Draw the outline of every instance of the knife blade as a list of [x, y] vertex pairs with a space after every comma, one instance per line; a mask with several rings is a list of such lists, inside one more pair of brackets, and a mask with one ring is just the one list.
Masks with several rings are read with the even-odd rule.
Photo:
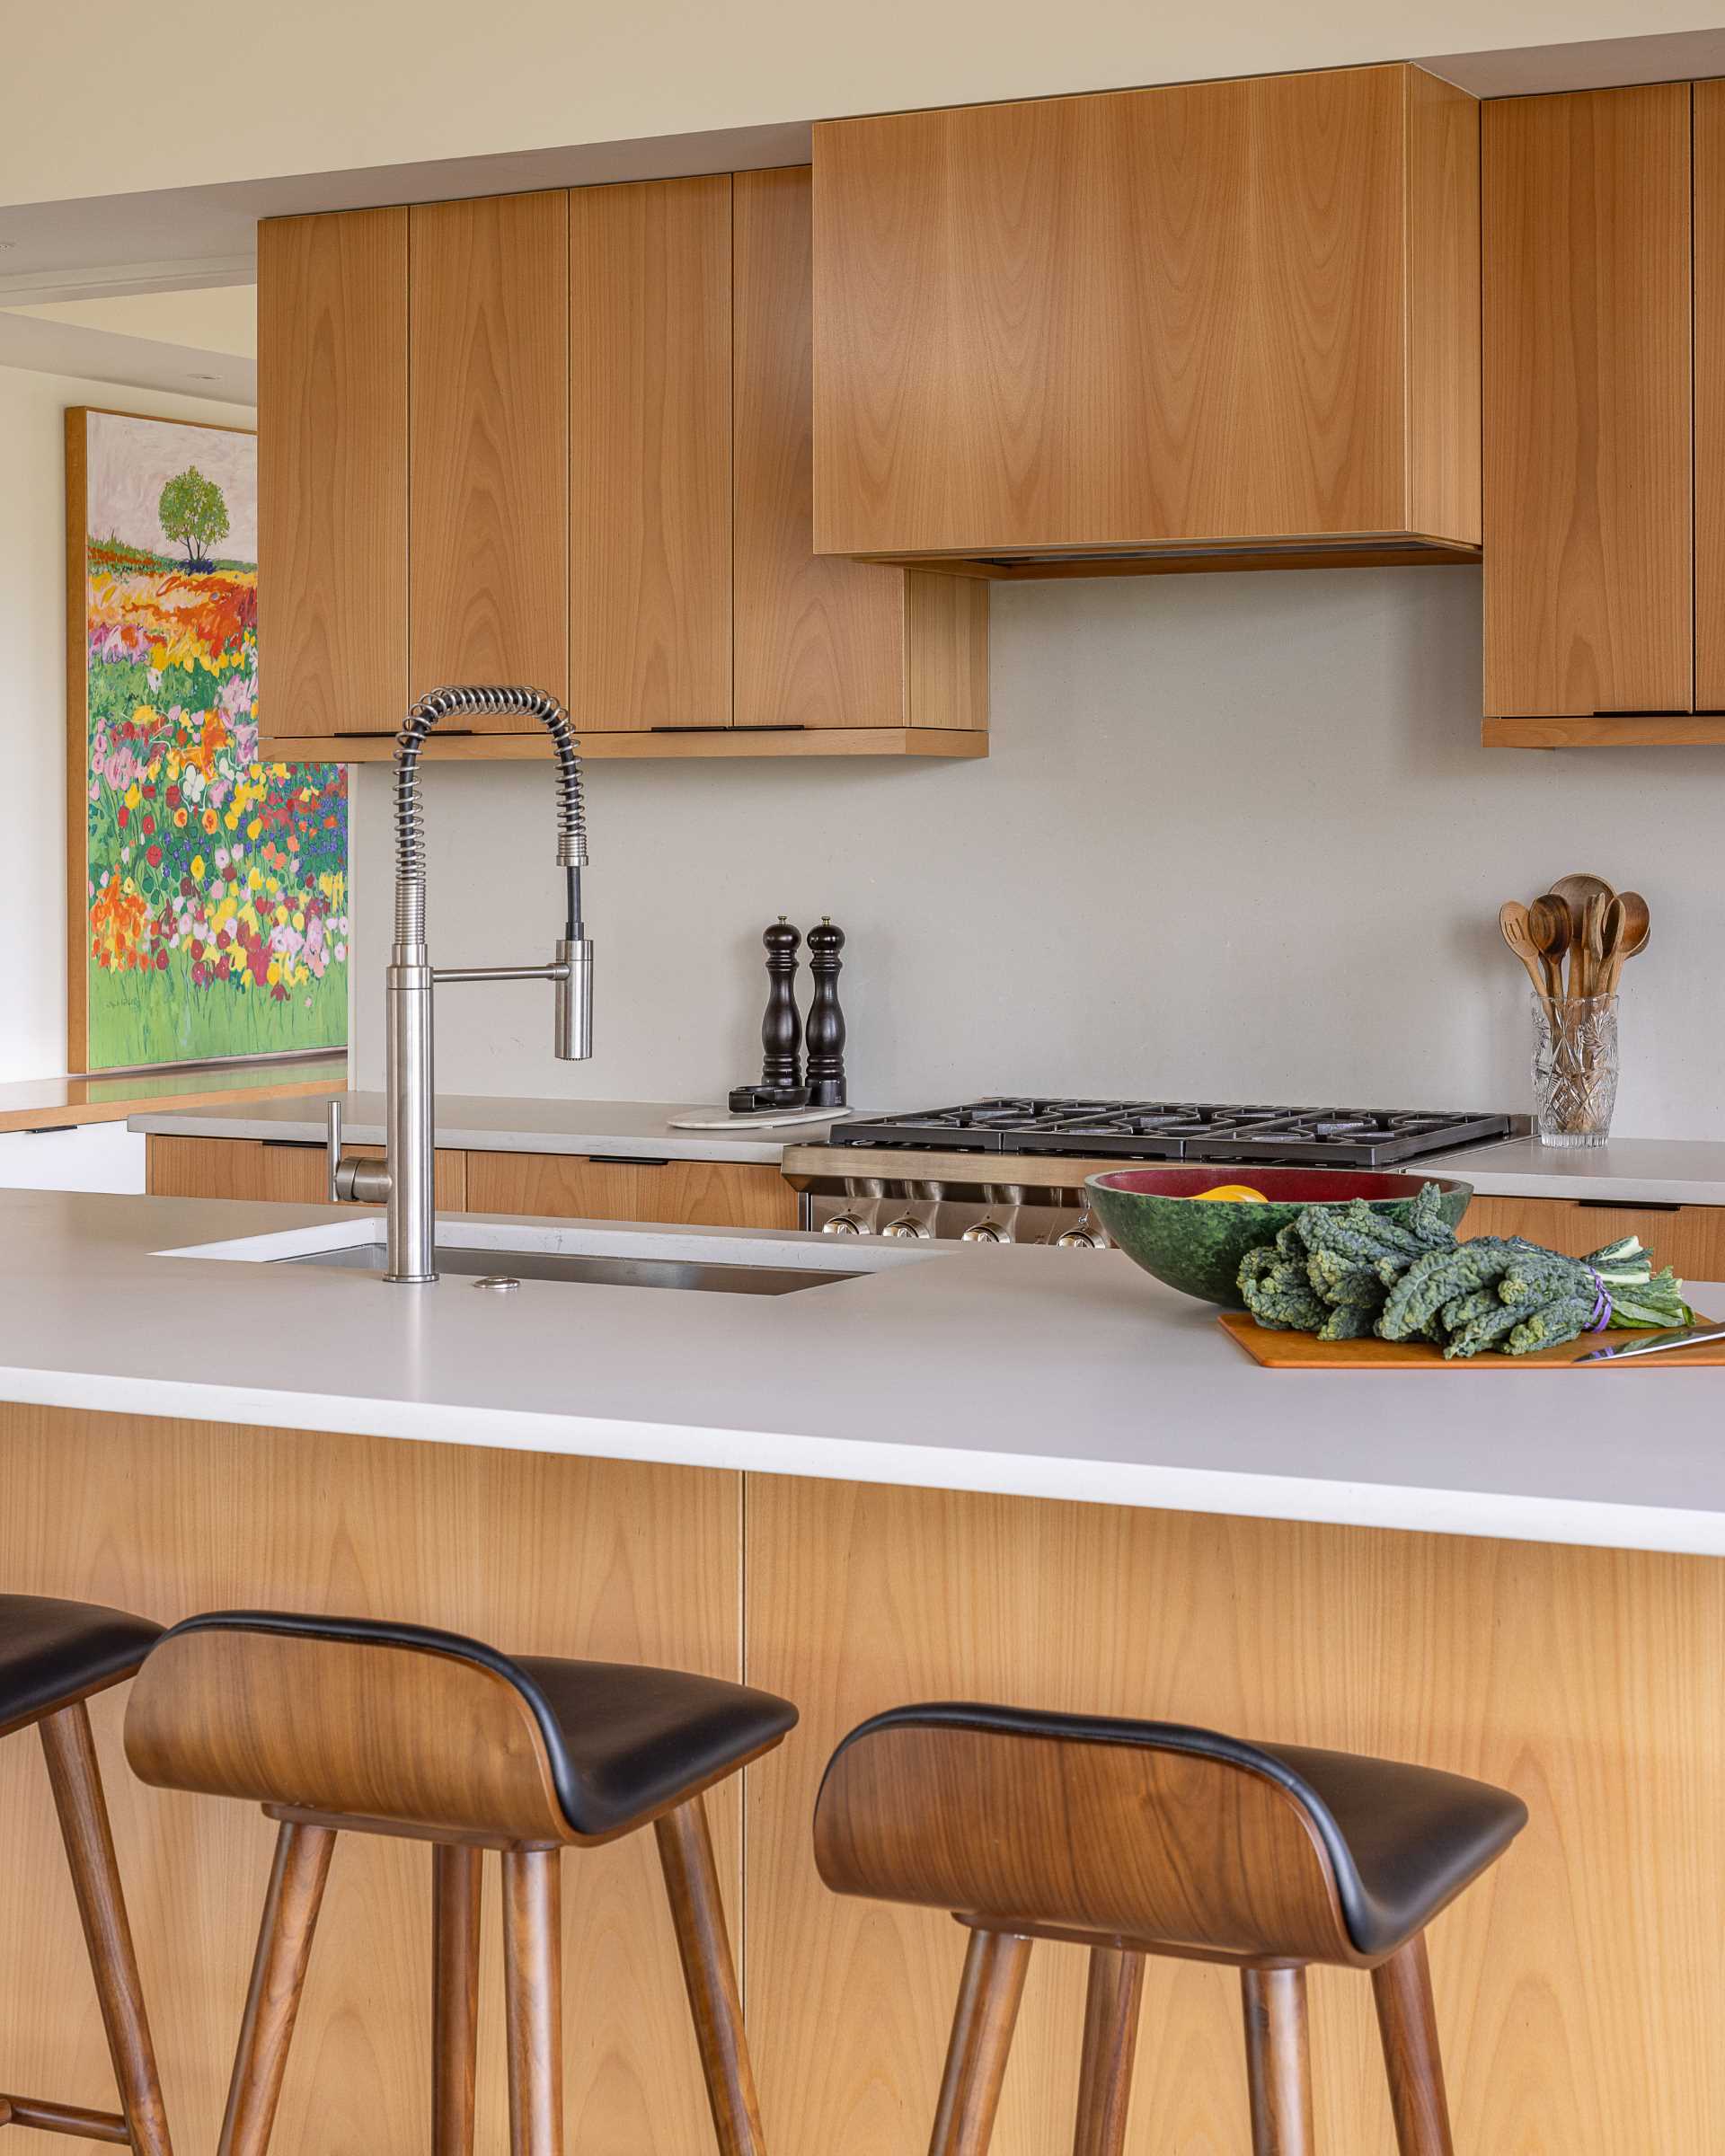
[[1710, 1322], [1669, 1330], [1618, 1347], [1604, 1348], [1578, 1358], [1578, 1364], [1597, 1363], [1608, 1360], [1625, 1359], [1681, 1348], [1694, 1344], [1725, 1339], [1725, 1325]]

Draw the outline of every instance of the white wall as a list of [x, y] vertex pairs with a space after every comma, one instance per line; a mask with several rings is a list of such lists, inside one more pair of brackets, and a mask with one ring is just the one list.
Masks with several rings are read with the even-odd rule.
[[[201, 0], [155, 0], [151, 8], [105, 11], [94, 47], [87, 9], [35, 4], [9, 10], [4, 51], [9, 125], [0, 132], [0, 202], [26, 203], [460, 155], [652, 137], [873, 110], [1572, 40], [1703, 30], [1718, 22], [1710, 0], [1410, 0], [1387, 10], [1379, 0], [1236, 0], [1209, 7], [1109, 0], [753, 0], [689, 5], [688, 0], [518, 0], [488, 10], [449, 0], [232, 0], [217, 19]], [[188, 122], [175, 125], [154, 93], [158, 87]]]
[[[1522, 972], [1497, 938], [1498, 904], [1580, 868], [1648, 895], [1655, 932], [1627, 976], [1620, 1131], [1725, 1138], [1725, 1012], [1716, 972], [1725, 926], [1718, 812], [1725, 761], [1717, 751], [1505, 752], [1480, 748], [1480, 574], [1468, 569], [1421, 569], [1104, 579], [995, 588], [993, 755], [981, 764], [685, 761], [591, 767], [589, 927], [597, 942], [596, 1057], [578, 1066], [551, 1059], [548, 991], [489, 987], [445, 994], [437, 1076], [445, 1091], [714, 1100], [758, 1068], [761, 928], [782, 910], [804, 929], [826, 911], [845, 928], [853, 1100], [874, 1107], [930, 1105], [1001, 1087], [1411, 1106], [1526, 1107], [1529, 1021]], [[439, 962], [543, 959], [556, 927], [549, 766], [429, 769], [430, 933]], [[386, 772], [369, 768], [357, 791], [358, 1082], [377, 1083], [388, 849]]]
[[64, 411], [76, 404], [251, 426], [255, 415], [244, 409], [0, 367], [0, 770], [5, 780], [0, 787], [0, 1082], [56, 1074], [66, 1068], [66, 658]]

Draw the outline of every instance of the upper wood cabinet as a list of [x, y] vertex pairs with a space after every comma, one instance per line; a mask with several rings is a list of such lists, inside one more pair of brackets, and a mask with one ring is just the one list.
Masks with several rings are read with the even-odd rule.
[[569, 614], [577, 726], [635, 730], [729, 724], [732, 678], [731, 177], [721, 175], [678, 181], [583, 188], [570, 196], [570, 434], [572, 452]]
[[1478, 108], [1473, 99], [1416, 68], [1400, 65], [828, 122], [815, 128], [815, 533], [822, 552], [967, 562], [997, 573], [1043, 573], [1096, 554], [1142, 558], [1143, 569], [1247, 559], [1468, 559], [1478, 543]]
[[389, 733], [401, 722], [407, 681], [408, 449], [407, 405], [408, 211], [390, 208], [268, 221], [259, 227], [259, 638], [267, 660], [261, 710], [264, 736], [311, 738], [327, 755], [330, 738], [347, 733]]
[[[525, 683], [567, 702], [571, 692], [567, 612], [570, 481], [569, 386], [569, 195], [561, 191], [419, 206], [410, 212], [410, 697], [448, 683]], [[473, 731], [513, 730], [516, 721], [477, 719]]]
[[1694, 699], [1699, 714], [1725, 714], [1725, 82], [1712, 80], [1694, 84], [1693, 123], [1694, 442]]
[[1486, 106], [1484, 130], [1484, 305], [1485, 709], [1488, 716], [1687, 712], [1693, 709], [1694, 635], [1691, 341], [1691, 88], [1680, 84], [1498, 101]]
[[[262, 732], [274, 756], [385, 760], [410, 698], [447, 681], [527, 682], [568, 703], [587, 755], [986, 753], [986, 594], [983, 583], [815, 557], [811, 508], [809, 188], [806, 169], [622, 185], [276, 221], [261, 228], [261, 589], [287, 594], [265, 608]], [[430, 738], [432, 758], [544, 754], [543, 729], [504, 718]]]

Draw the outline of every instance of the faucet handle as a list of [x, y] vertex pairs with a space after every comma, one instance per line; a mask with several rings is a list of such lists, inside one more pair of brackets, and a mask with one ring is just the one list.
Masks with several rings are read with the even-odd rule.
[[591, 1056], [593, 947], [590, 939], [564, 939], [559, 941], [556, 949], [553, 1054], [560, 1060], [586, 1060]]
[[342, 1147], [342, 1101], [339, 1095], [328, 1100], [326, 1108], [326, 1202], [332, 1205], [341, 1201], [338, 1180]]

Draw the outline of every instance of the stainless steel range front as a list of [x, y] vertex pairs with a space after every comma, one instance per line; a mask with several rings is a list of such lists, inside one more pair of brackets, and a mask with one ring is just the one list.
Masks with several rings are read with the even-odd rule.
[[800, 1190], [801, 1224], [830, 1233], [1050, 1243], [1070, 1248], [1107, 1247], [1109, 1240], [1085, 1202], [1084, 1178], [1133, 1162], [1208, 1162], [1249, 1170], [1252, 1164], [1393, 1168], [1513, 1135], [1519, 1120], [1507, 1115], [998, 1096], [965, 1105], [839, 1124], [822, 1143], [787, 1148], [783, 1172]]

